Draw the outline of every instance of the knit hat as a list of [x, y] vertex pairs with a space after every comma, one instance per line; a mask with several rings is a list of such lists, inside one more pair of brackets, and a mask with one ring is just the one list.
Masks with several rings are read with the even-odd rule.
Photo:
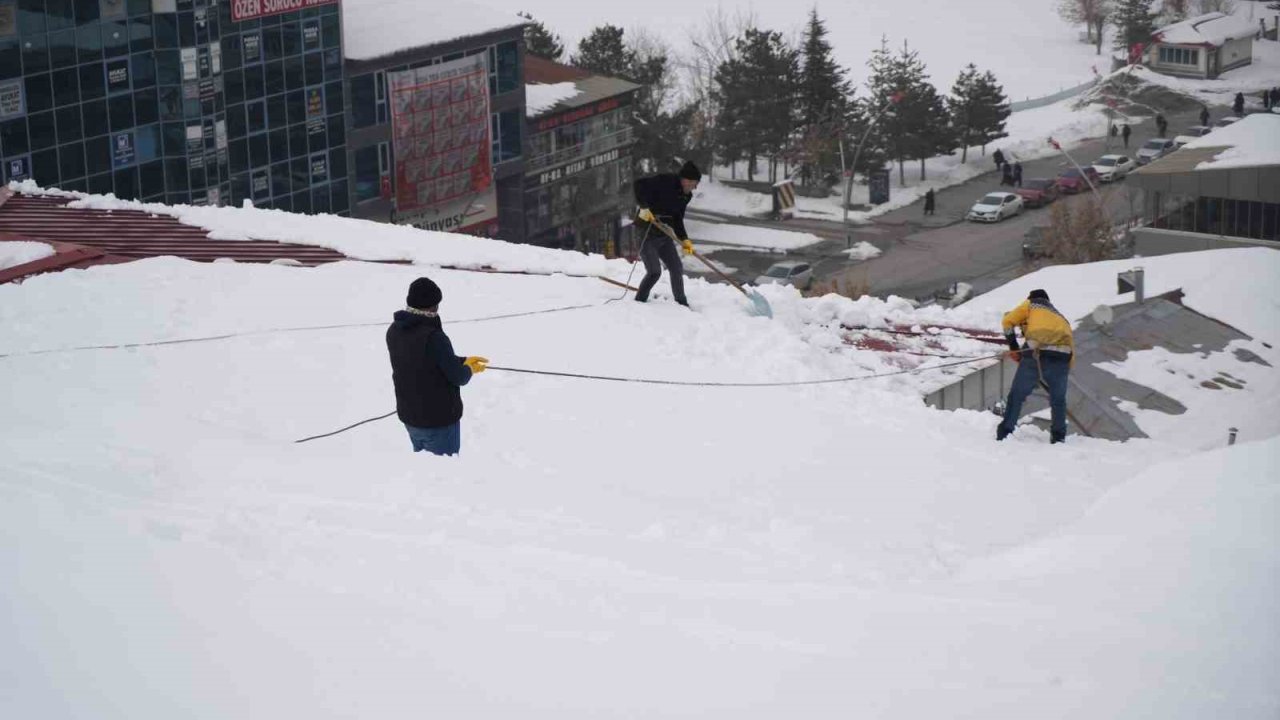
[[1047, 302], [1049, 301], [1049, 297], [1046, 291], [1042, 289], [1037, 289], [1030, 292], [1028, 296], [1028, 300], [1043, 300]]
[[681, 168], [679, 172], [679, 177], [697, 182], [699, 182], [702, 176], [702, 174], [696, 165], [691, 161], [686, 161]]
[[409, 289], [406, 302], [409, 307], [417, 309], [429, 309], [438, 305], [442, 299], [442, 292], [436, 283], [425, 277], [420, 277], [412, 282]]

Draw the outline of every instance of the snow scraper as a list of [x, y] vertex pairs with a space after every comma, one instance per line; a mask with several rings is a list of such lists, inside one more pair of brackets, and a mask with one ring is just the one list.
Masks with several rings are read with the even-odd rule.
[[[727, 282], [744, 295], [752, 304], [751, 314], [768, 318], [773, 318], [772, 308], [766, 299], [756, 291], [746, 289], [697, 252], [691, 253], [721, 278]], [[652, 224], [658, 228], [679, 246], [681, 241], [670, 227], [664, 223], [655, 219]]]

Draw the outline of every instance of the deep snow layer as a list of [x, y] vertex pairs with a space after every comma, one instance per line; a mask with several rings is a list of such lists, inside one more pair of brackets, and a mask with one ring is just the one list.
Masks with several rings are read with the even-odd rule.
[[197, 343], [0, 357], [8, 401], [0, 409], [0, 667], [0, 717], [640, 717], [1274, 717], [1280, 706], [1272, 670], [1280, 659], [1277, 614], [1280, 443], [1275, 439], [1199, 455], [1172, 444], [1078, 440], [1050, 448], [1034, 429], [996, 446], [991, 415], [928, 411], [909, 376], [809, 388], [674, 388], [485, 373], [467, 387], [462, 458], [415, 457], [394, 418], [303, 445], [291, 441], [384, 412], [393, 403], [381, 329], [415, 275], [428, 271], [444, 288], [443, 316], [458, 350], [513, 367], [699, 380], [763, 380], [851, 375], [895, 366], [802, 329], [801, 318], [910, 315], [909, 309], [875, 301], [808, 301], [769, 288], [779, 319], [748, 318], [728, 288], [692, 282], [697, 314], [672, 305], [624, 303], [478, 323], [468, 319], [608, 300], [616, 290], [591, 278], [505, 276], [347, 262], [314, 269], [156, 260], [41, 276], [0, 290], [0, 354], [77, 345], [206, 336], [242, 330], [372, 322], [369, 326], [255, 334]]

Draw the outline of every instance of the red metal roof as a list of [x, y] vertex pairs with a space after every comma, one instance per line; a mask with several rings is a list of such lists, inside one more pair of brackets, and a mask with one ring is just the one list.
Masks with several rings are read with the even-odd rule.
[[551, 60], [531, 55], [525, 55], [525, 82], [537, 84], [553, 84], [563, 82], [572, 82], [590, 77], [592, 73], [583, 69], [555, 62]]
[[268, 262], [278, 259], [292, 259], [304, 265], [316, 265], [346, 259], [341, 253], [327, 248], [259, 240], [217, 240], [209, 238], [206, 230], [181, 223], [173, 217], [132, 210], [105, 210], [70, 208], [66, 198], [20, 195], [4, 189], [0, 191], [0, 230], [28, 240], [66, 243], [101, 250], [104, 254], [134, 259], [162, 256], [176, 256], [195, 261], [211, 261], [221, 258], [229, 258], [242, 262]]

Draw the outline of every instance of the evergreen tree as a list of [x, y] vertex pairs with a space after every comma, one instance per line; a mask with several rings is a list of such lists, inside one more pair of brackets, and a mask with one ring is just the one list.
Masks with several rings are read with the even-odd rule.
[[828, 31], [814, 8], [811, 12], [801, 51], [802, 68], [800, 74], [798, 90], [798, 109], [803, 144], [800, 156], [802, 177], [807, 181], [823, 175], [837, 162], [841, 139], [847, 131], [849, 124], [850, 104], [854, 93], [851, 84], [845, 77], [846, 71], [834, 61], [831, 44], [826, 39]]
[[613, 77], [628, 77], [631, 69], [632, 54], [628, 50], [624, 42], [624, 29], [610, 24], [595, 27], [579, 44], [577, 53], [571, 57], [570, 64], [597, 74]]
[[771, 180], [776, 174], [776, 159], [789, 145], [795, 123], [795, 102], [799, 81], [799, 53], [785, 44], [780, 33], [750, 28], [736, 41], [737, 57], [722, 64], [716, 72], [720, 110], [718, 117], [718, 149], [724, 158], [745, 156], [748, 161], [748, 178], [755, 179], [757, 157], [770, 156]]
[[905, 185], [905, 161], [917, 159], [921, 161], [921, 176], [924, 177], [924, 160], [940, 153], [949, 154], [953, 146], [945, 105], [928, 78], [924, 64], [905, 41], [901, 50], [895, 57], [889, 53], [886, 41], [882, 41], [882, 47], [873, 53], [870, 86], [873, 96], [882, 107], [896, 94], [900, 98], [882, 121], [885, 151], [898, 165], [901, 185]]
[[986, 144], [1007, 135], [1003, 128], [1011, 110], [1002, 88], [990, 72], [980, 75], [972, 63], [964, 68], [954, 84], [947, 104], [955, 139], [962, 147], [962, 162], [967, 161], [967, 147], [979, 145], [985, 149]]
[[1154, 31], [1154, 14], [1151, 8], [1151, 0], [1115, 0], [1112, 21], [1117, 29], [1114, 48], [1128, 52], [1136, 43], [1148, 43]]
[[535, 20], [531, 14], [527, 13], [518, 14], [530, 22], [524, 29], [524, 39], [527, 52], [532, 55], [559, 62], [564, 53], [564, 46], [559, 35], [551, 32], [542, 22]]

